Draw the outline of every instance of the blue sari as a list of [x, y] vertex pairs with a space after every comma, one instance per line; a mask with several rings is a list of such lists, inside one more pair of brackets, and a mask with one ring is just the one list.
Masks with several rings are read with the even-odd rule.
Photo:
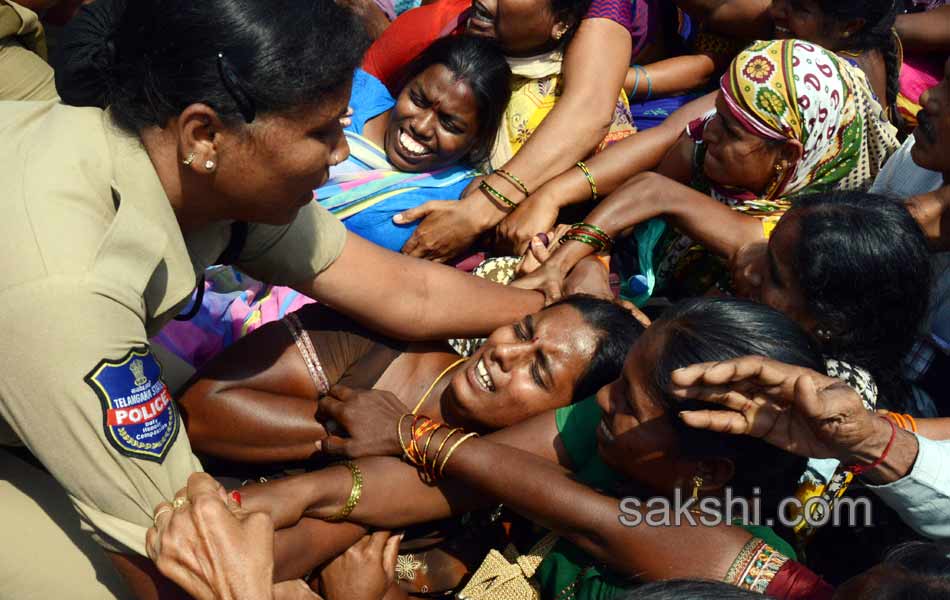
[[450, 166], [430, 172], [418, 173], [405, 173], [397, 170], [388, 161], [384, 150], [362, 135], [367, 121], [394, 107], [395, 101], [380, 80], [359, 69], [354, 78], [351, 102], [354, 112], [351, 125], [344, 130], [350, 149], [350, 157], [340, 165], [331, 168], [329, 181], [315, 191], [315, 197], [320, 204], [342, 220], [347, 229], [377, 244], [398, 252], [412, 234], [418, 223], [396, 225], [391, 218], [400, 212], [420, 205], [430, 200], [453, 200], [458, 198], [478, 172], [466, 166]]

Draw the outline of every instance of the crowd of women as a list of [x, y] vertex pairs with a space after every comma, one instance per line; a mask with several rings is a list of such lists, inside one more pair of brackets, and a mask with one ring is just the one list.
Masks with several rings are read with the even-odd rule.
[[400, 599], [421, 598], [588, 600], [675, 598], [950, 598], [950, 4], [939, 0], [189, 0], [0, 0], [0, 236], [7, 241], [0, 292], [0, 598]]

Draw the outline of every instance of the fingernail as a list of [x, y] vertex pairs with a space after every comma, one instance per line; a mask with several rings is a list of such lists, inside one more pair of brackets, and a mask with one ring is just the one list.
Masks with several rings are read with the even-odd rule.
[[318, 440], [314, 442], [314, 445], [317, 451], [322, 451], [322, 440]]
[[396, 214], [392, 219], [394, 223], [400, 224], [404, 222], [404, 218], [403, 218], [402, 214]]

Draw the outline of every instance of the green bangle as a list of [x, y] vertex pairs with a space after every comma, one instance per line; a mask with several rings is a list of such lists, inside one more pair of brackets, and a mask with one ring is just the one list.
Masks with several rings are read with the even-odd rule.
[[328, 522], [338, 522], [347, 519], [360, 501], [361, 497], [363, 482], [363, 476], [361, 471], [357, 465], [351, 461], [347, 461], [343, 464], [350, 470], [353, 482], [349, 497], [344, 506], [339, 513], [326, 519]]
[[590, 171], [586, 165], [583, 161], [577, 161], [576, 166], [580, 168], [588, 182], [591, 188], [591, 192], [592, 196], [590, 200], [595, 201], [598, 199], [598, 195], [595, 181]]
[[529, 196], [530, 192], [527, 187], [521, 179], [516, 176], [512, 173], [504, 169], [497, 169], [495, 172], [507, 180], [514, 185], [523, 193], [527, 196]]
[[601, 228], [595, 225], [582, 222], [573, 225], [572, 228], [584, 228], [589, 229], [604, 236], [609, 240], [612, 240], [611, 236]]
[[479, 189], [485, 192], [505, 205], [509, 208], [514, 209], [518, 208], [518, 204], [512, 201], [496, 189], [489, 184], [483, 179], [479, 185]]
[[587, 244], [595, 248], [598, 252], [602, 252], [607, 249], [605, 245], [600, 239], [587, 235], [578, 233], [576, 234], [568, 234], [562, 237], [560, 241], [561, 245], [567, 241], [576, 241]]

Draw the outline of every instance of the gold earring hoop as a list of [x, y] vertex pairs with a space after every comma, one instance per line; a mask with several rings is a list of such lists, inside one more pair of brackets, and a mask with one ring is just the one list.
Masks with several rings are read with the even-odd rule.
[[197, 156], [195, 152], [190, 152], [188, 156], [182, 162], [183, 165], [187, 166], [191, 166]]
[[692, 487], [690, 501], [690, 512], [693, 514], [701, 514], [702, 512], [698, 505], [699, 501], [699, 492], [703, 484], [703, 478], [698, 475], [694, 475], [692, 479]]

